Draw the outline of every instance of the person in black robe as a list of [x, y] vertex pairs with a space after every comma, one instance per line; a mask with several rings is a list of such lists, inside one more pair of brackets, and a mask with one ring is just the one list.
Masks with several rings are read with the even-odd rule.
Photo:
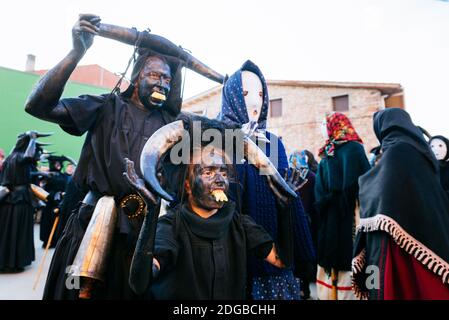
[[[319, 152], [322, 159], [318, 167], [315, 186], [316, 210], [318, 214], [318, 239], [317, 243], [318, 251], [317, 297], [322, 300], [329, 299], [345, 300], [355, 298], [351, 289], [351, 267], [353, 244], [357, 217], [358, 185], [358, 178], [371, 168], [363, 147], [361, 138], [357, 134], [350, 121], [344, 114], [336, 112], [326, 116], [326, 126], [328, 139]], [[336, 290], [332, 290], [333, 283], [337, 283]]]
[[[179, 203], [171, 208], [158, 220], [154, 246], [152, 283], [149, 288], [150, 296], [155, 299], [222, 299], [247, 299], [247, 257], [253, 255], [270, 263], [277, 267], [285, 267], [278, 255], [272, 239], [269, 234], [248, 215], [239, 213], [233, 200], [215, 198], [214, 193], [225, 195], [229, 192], [230, 173], [235, 172], [231, 167], [229, 157], [220, 149], [210, 146], [204, 146], [191, 153], [189, 165], [179, 165], [176, 172], [163, 177], [171, 182], [172, 188], [178, 196]], [[144, 181], [135, 174], [133, 162], [129, 160], [126, 175], [131, 185], [144, 197], [148, 208], [155, 203], [154, 197], [145, 185]], [[151, 156], [143, 156], [143, 159], [155, 159]], [[295, 182], [299, 184], [300, 178]]]
[[439, 181], [439, 170], [437, 161], [418, 127], [414, 125], [409, 115], [405, 110], [397, 108], [388, 108], [374, 114], [374, 131], [381, 145], [382, 157], [377, 165], [359, 179], [360, 218], [352, 261], [354, 292], [361, 298], [388, 300], [405, 299], [449, 299], [449, 200]]
[[[158, 220], [154, 252], [154, 265], [157, 270], [158, 276], [154, 278], [150, 289], [152, 298], [165, 300], [184, 299], [194, 300], [199, 299], [246, 299], [247, 258], [251, 253], [280, 267], [281, 263], [276, 258], [276, 254], [271, 237], [261, 226], [257, 225], [249, 215], [243, 215], [238, 212], [234, 202], [218, 202], [211, 193], [212, 190], [223, 190], [226, 194], [228, 190], [228, 168], [221, 159], [222, 155], [215, 149], [215, 155], [211, 157], [211, 163], [203, 163], [191, 166], [185, 182], [187, 196], [185, 200], [170, 210]], [[132, 176], [133, 172], [127, 173]]]
[[449, 140], [443, 136], [439, 135], [433, 137], [429, 140], [429, 144], [439, 163], [440, 173], [440, 179], [443, 189], [449, 192]]
[[105, 196], [112, 196], [118, 205], [134, 191], [120, 174], [124, 167], [124, 158], [129, 158], [137, 163], [137, 172], [140, 172], [138, 159], [145, 143], [152, 134], [162, 126], [174, 120], [179, 111], [182, 102], [181, 93], [182, 78], [181, 73], [183, 63], [175, 57], [162, 55], [148, 49], [139, 48], [128, 89], [120, 94], [114, 92], [100, 96], [84, 95], [77, 98], [60, 99], [64, 86], [77, 64], [92, 44], [94, 35], [98, 34], [100, 19], [97, 15], [81, 15], [72, 30], [73, 48], [62, 61], [42, 77], [30, 95], [26, 103], [25, 110], [36, 117], [59, 124], [63, 130], [72, 135], [80, 136], [87, 133], [73, 180], [82, 188], [88, 191], [77, 213], [70, 216], [65, 229], [56, 247], [50, 267], [44, 292], [44, 299], [79, 299], [81, 292], [83, 297], [97, 299], [126, 299], [137, 298], [128, 285], [129, 267], [143, 217], [131, 215], [120, 206], [116, 206], [118, 213], [109, 255], [103, 257], [106, 268], [104, 278], [94, 290], [87, 284], [92, 282], [90, 276], [85, 277], [87, 288], [85, 291], [77, 285], [66, 287], [67, 280], [73, 276], [70, 271], [98, 200]]
[[[42, 247], [46, 247], [50, 234], [55, 222], [56, 217], [59, 213], [55, 210], [59, 207], [63, 197], [63, 193], [67, 184], [67, 176], [61, 172], [63, 163], [64, 157], [61, 157], [50, 155], [47, 159], [49, 163], [49, 172], [45, 174], [45, 179], [46, 181], [44, 189], [49, 193], [47, 200], [46, 205], [42, 211], [42, 214], [40, 224], [40, 240], [43, 242]], [[58, 236], [55, 232], [50, 244], [50, 248], [54, 248], [58, 240]]]
[[86, 194], [86, 192], [78, 185], [74, 182], [73, 176], [75, 165], [72, 163], [68, 164], [64, 173], [67, 178], [67, 182], [62, 202], [60, 202], [58, 216], [59, 214], [59, 221], [55, 233], [56, 238], [59, 239], [63, 232], [72, 213], [77, 213], [80, 205]]
[[11, 154], [5, 159], [1, 176], [1, 185], [6, 187], [11, 191], [0, 201], [0, 271], [5, 272], [12, 272], [23, 271], [25, 266], [30, 265], [35, 259], [34, 236], [34, 221], [33, 217], [34, 211], [32, 204], [32, 196], [30, 188], [31, 176], [31, 171], [36, 161], [39, 157], [41, 150], [36, 144], [36, 132], [30, 132], [19, 135], [18, 140]]
[[[161, 126], [173, 120], [180, 107], [180, 88], [181, 75], [177, 65], [169, 65], [163, 57], [159, 57], [146, 50], [141, 50], [134, 67], [131, 88], [122, 94], [108, 94], [97, 96], [84, 95], [77, 98], [70, 98], [59, 100], [64, 85], [79, 60], [88, 48], [83, 46], [88, 40], [92, 43], [92, 34], [81, 25], [89, 24], [89, 29], [96, 28], [94, 24], [100, 20], [95, 17], [83, 16], [74, 28], [74, 48], [65, 59], [42, 78], [28, 99], [26, 110], [38, 118], [60, 124], [63, 130], [70, 134], [80, 136], [87, 132], [87, 136], [82, 149], [78, 166], [73, 179], [81, 188], [89, 190], [90, 197], [85, 199], [78, 212], [70, 217], [54, 253], [44, 292], [44, 299], [78, 299], [79, 288], [67, 289], [65, 283], [68, 276], [67, 267], [72, 265], [98, 199], [103, 195], [113, 195], [118, 202], [133, 191], [120, 174], [124, 165], [122, 160], [126, 157], [137, 160], [145, 142]], [[130, 219], [123, 211], [119, 210], [117, 230], [111, 257], [108, 264], [107, 279], [104, 287], [100, 288], [94, 298], [133, 298], [134, 296], [127, 284], [129, 265], [142, 218]], [[147, 97], [154, 91], [164, 93], [167, 97], [167, 103]], [[158, 74], [158, 80], [149, 77], [150, 71]], [[173, 78], [173, 83], [169, 82], [168, 78]]]

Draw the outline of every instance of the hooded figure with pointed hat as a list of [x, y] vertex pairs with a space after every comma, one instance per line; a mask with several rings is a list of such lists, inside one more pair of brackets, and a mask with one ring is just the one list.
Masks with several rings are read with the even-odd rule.
[[[93, 38], [103, 27], [98, 16], [89, 14], [81, 15], [72, 30], [73, 48], [62, 61], [42, 77], [30, 95], [26, 104], [26, 111], [41, 119], [59, 124], [63, 130], [72, 135], [80, 136], [87, 133], [73, 180], [87, 193], [78, 211], [71, 215], [57, 245], [50, 268], [44, 293], [44, 299], [77, 299], [81, 298], [126, 299], [136, 298], [127, 283], [130, 262], [142, 221], [144, 216], [123, 209], [120, 204], [132, 202], [136, 200], [130, 187], [119, 172], [123, 171], [125, 157], [135, 161], [139, 170], [138, 158], [146, 142], [156, 130], [174, 120], [179, 112], [181, 104], [181, 70], [184, 64], [177, 57], [160, 54], [155, 48], [139, 48], [132, 75], [130, 87], [122, 94], [115, 92], [98, 96], [86, 95], [75, 98], [60, 99], [65, 84], [76, 66], [93, 42]], [[90, 255], [91, 246], [100, 242], [89, 241], [99, 235], [106, 236], [97, 256]], [[81, 287], [67, 288], [66, 281], [71, 275], [81, 277]], [[107, 226], [113, 226], [106, 231], [101, 228], [106, 226], [96, 214], [105, 214], [104, 218], [110, 219]], [[112, 211], [106, 215], [105, 208]], [[67, 271], [69, 266], [73, 267], [68, 274]]]
[[9, 192], [0, 202], [0, 271], [12, 272], [23, 271], [25, 266], [30, 265], [35, 258], [34, 239], [34, 211], [32, 203], [32, 194], [30, 189], [31, 177], [31, 172], [34, 168], [42, 150], [35, 139], [39, 136], [37, 132], [31, 131], [19, 135], [16, 145], [9, 156], [4, 160], [0, 184], [8, 188]]

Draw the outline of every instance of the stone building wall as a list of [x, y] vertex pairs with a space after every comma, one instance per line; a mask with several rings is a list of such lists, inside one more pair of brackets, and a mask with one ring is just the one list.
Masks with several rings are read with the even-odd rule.
[[[355, 128], [364, 142], [365, 150], [368, 151], [379, 144], [373, 132], [372, 117], [375, 112], [384, 108], [384, 94], [380, 89], [372, 88], [361, 88], [318, 86], [305, 86], [272, 84], [268, 83], [269, 96], [270, 100], [282, 99], [282, 117], [273, 117], [269, 115], [267, 129], [281, 137], [289, 154], [296, 149], [307, 149], [317, 155], [319, 149], [324, 143], [324, 139], [321, 134], [320, 125], [326, 113], [333, 111], [333, 97], [345, 95], [349, 96], [349, 110], [344, 113], [349, 117]], [[207, 116], [213, 118], [218, 115], [221, 103], [221, 89], [217, 87], [184, 102], [183, 110], [200, 113], [207, 109]]]

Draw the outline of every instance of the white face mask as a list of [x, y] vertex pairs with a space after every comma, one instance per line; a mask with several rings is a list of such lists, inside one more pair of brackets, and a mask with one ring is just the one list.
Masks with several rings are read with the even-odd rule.
[[245, 104], [246, 104], [249, 121], [257, 122], [259, 118], [263, 101], [263, 88], [262, 83], [259, 77], [255, 73], [247, 71], [242, 71], [242, 84], [244, 95]]
[[430, 146], [438, 161], [439, 160], [444, 160], [447, 154], [447, 148], [446, 143], [442, 140], [437, 138], [432, 140]]
[[327, 130], [327, 123], [326, 119], [324, 119], [321, 124], [320, 126], [320, 130], [323, 138], [326, 139], [328, 139], [329, 138]]

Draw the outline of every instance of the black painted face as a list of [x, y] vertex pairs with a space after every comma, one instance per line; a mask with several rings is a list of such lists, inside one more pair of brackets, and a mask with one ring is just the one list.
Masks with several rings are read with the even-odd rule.
[[140, 101], [147, 109], [151, 110], [157, 108], [162, 107], [165, 101], [161, 98], [153, 97], [155, 93], [161, 94], [167, 98], [170, 90], [171, 72], [169, 65], [159, 58], [154, 56], [148, 58], [144, 67], [140, 73], [138, 83], [137, 82], [138, 96]]
[[223, 191], [226, 194], [229, 188], [228, 166], [224, 163], [222, 154], [209, 154], [206, 161], [201, 161], [201, 164], [191, 164], [189, 167], [189, 176], [188, 180], [189, 186], [187, 189], [189, 203], [193, 203], [198, 207], [208, 210], [219, 209], [224, 206], [224, 202], [217, 202], [211, 192], [218, 189]]
[[54, 166], [55, 171], [59, 171], [58, 172], [61, 170], [62, 166], [60, 162], [55, 162], [53, 166]]

